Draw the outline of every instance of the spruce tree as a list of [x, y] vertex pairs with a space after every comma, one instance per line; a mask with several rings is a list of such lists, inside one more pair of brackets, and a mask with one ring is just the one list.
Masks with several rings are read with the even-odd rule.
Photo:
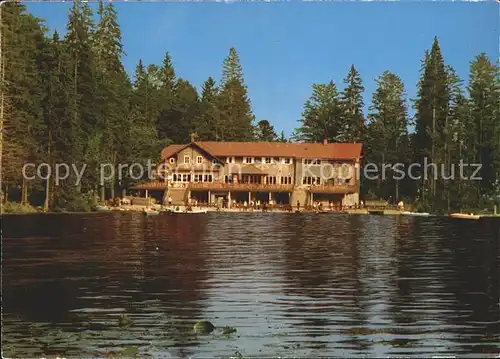
[[218, 94], [218, 89], [215, 80], [211, 77], [209, 77], [202, 86], [201, 96], [200, 113], [199, 117], [196, 122], [196, 132], [198, 135], [200, 140], [211, 141], [215, 141], [219, 139], [222, 132], [222, 129], [219, 123], [220, 121], [220, 115], [217, 108]]
[[[386, 71], [376, 80], [378, 86], [373, 94], [369, 117], [369, 139], [366, 143], [368, 151], [367, 150], [366, 162], [375, 163], [382, 169], [384, 164], [394, 165], [400, 163], [408, 165], [408, 150], [407, 146], [408, 126], [408, 119], [405, 92], [402, 80], [396, 75], [390, 72]], [[366, 181], [364, 183], [367, 188], [371, 189], [372, 193], [381, 198], [387, 198], [391, 197], [395, 200], [401, 199], [404, 194], [401, 190], [401, 181], [397, 179], [393, 166], [391, 171], [383, 178], [379, 177], [376, 182]]]
[[364, 89], [360, 75], [352, 64], [350, 70], [343, 82], [347, 85], [340, 96], [343, 109], [344, 132], [343, 139], [347, 142], [364, 142], [365, 122], [363, 114], [363, 95]]
[[[83, 4], [80, 0], [75, 0], [69, 15], [65, 40], [65, 49], [69, 57], [65, 73], [71, 80], [71, 96], [72, 100], [70, 105], [71, 117], [71, 123], [68, 130], [72, 145], [71, 150], [71, 161], [79, 166], [84, 162], [88, 143], [93, 136], [96, 126], [99, 122], [99, 113], [97, 97], [97, 89], [95, 59], [92, 46], [92, 41], [95, 30], [91, 11], [87, 3]], [[92, 173], [88, 170], [87, 174]]]
[[[450, 96], [448, 84], [448, 76], [437, 38], [435, 38], [430, 52], [426, 52], [425, 60], [423, 61], [423, 65], [421, 77], [418, 87], [417, 98], [415, 104], [416, 113], [415, 115], [416, 131], [415, 144], [416, 159], [419, 163], [423, 164], [425, 157], [429, 163], [435, 163], [439, 168], [444, 158], [444, 150], [445, 130], [449, 107]], [[439, 198], [441, 192], [442, 182], [436, 179], [437, 174], [432, 171], [427, 171], [427, 180], [422, 172], [422, 184], [420, 190], [421, 201], [425, 204], [429, 204], [433, 206], [441, 206]]]
[[234, 48], [230, 48], [228, 57], [224, 60], [224, 64], [221, 85], [221, 91], [218, 97], [217, 105], [219, 122], [221, 129], [221, 140], [230, 141], [250, 141], [254, 140], [253, 122], [254, 118], [247, 92], [247, 88], [243, 79], [242, 69], [237, 52]]
[[301, 125], [295, 132], [293, 136], [295, 140], [306, 142], [321, 142], [325, 139], [331, 142], [342, 142], [344, 129], [342, 116], [343, 110], [335, 84], [331, 81], [327, 84], [312, 84], [312, 96], [306, 102], [304, 106], [304, 110], [300, 121]]
[[476, 135], [472, 145], [475, 149], [475, 163], [482, 164], [481, 175], [482, 179], [480, 183], [481, 187], [481, 194], [484, 199], [490, 198], [497, 190], [497, 183], [499, 171], [498, 130], [499, 122], [498, 109], [500, 105], [499, 96], [500, 89], [497, 82], [498, 74], [498, 68], [484, 53], [477, 56], [471, 64], [470, 68], [469, 83], [468, 89], [470, 98], [470, 104], [472, 120], [471, 129]]
[[33, 162], [39, 159], [41, 154], [38, 146], [37, 140], [43, 131], [43, 125], [39, 120], [41, 109], [41, 92], [42, 88], [40, 74], [38, 67], [38, 59], [41, 55], [40, 50], [43, 46], [44, 40], [44, 30], [41, 26], [40, 21], [26, 12], [25, 6], [18, 2], [10, 2], [3, 5], [2, 14], [2, 81], [2, 129], [3, 133], [2, 146], [2, 185], [9, 187], [16, 185], [21, 185], [20, 201], [26, 203], [28, 199], [28, 189], [29, 185], [22, 174], [23, 163]]
[[174, 109], [177, 105], [176, 102], [177, 100], [175, 92], [176, 82], [176, 77], [170, 54], [167, 52], [164, 57], [162, 67], [158, 69], [159, 94], [158, 101], [159, 101], [158, 106], [160, 110], [160, 113], [157, 124], [158, 133], [161, 139], [167, 140], [171, 140], [177, 137], [175, 133], [171, 131], [175, 126], [173, 115]]
[[279, 139], [275, 131], [273, 126], [266, 120], [262, 120], [257, 123], [256, 130], [256, 138], [258, 141], [269, 142], [275, 142]]
[[[96, 144], [98, 136], [100, 140], [100, 155], [102, 163], [111, 163], [115, 168], [120, 160], [125, 158], [119, 158], [126, 148], [127, 139], [123, 138], [129, 125], [126, 120], [128, 109], [128, 104], [130, 85], [122, 64], [121, 58], [124, 53], [120, 29], [117, 19], [117, 14], [112, 4], [102, 5], [104, 1], [100, 0], [98, 9], [99, 21], [93, 41], [93, 45], [96, 61], [96, 76], [98, 84], [100, 113], [98, 123], [95, 130], [97, 133], [92, 134], [92, 144]], [[116, 184], [114, 178], [109, 180], [110, 194], [113, 199]]]

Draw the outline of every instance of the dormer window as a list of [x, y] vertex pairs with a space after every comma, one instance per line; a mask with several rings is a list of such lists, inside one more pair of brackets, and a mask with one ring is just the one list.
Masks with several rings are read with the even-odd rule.
[[252, 157], [244, 157], [243, 160], [243, 162], [247, 164], [251, 164], [254, 163], [254, 158]]
[[235, 158], [233, 157], [227, 157], [226, 159], [226, 163], [229, 163], [234, 164], [235, 162]]
[[274, 161], [272, 161], [272, 157], [263, 157], [262, 159], [262, 163], [269, 164], [270, 164]]
[[290, 164], [291, 162], [291, 158], [281, 158], [281, 162], [284, 164]]
[[171, 164], [174, 164], [175, 162], [175, 158], [171, 157], [169, 160], [170, 165]]

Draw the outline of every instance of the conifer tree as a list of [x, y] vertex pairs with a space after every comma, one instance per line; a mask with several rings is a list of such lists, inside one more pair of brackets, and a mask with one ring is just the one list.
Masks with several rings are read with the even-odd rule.
[[311, 98], [305, 103], [300, 126], [295, 132], [293, 136], [295, 140], [306, 142], [320, 142], [326, 139], [330, 142], [341, 142], [343, 139], [343, 131], [344, 129], [342, 116], [343, 112], [336, 86], [331, 80], [328, 84], [313, 84]]
[[498, 68], [484, 53], [477, 56], [471, 64], [470, 69], [468, 90], [470, 98], [470, 105], [472, 120], [470, 131], [473, 131], [477, 135], [472, 139], [475, 156], [475, 162], [482, 165], [481, 173], [480, 194], [486, 198], [492, 196], [497, 189], [500, 169], [499, 164], [499, 154], [498, 130], [500, 118], [498, 117], [500, 103], [499, 99], [498, 72]]
[[253, 123], [254, 119], [249, 98], [248, 99], [247, 88], [243, 79], [242, 69], [238, 55], [235, 49], [231, 48], [228, 56], [224, 61], [223, 71], [221, 83], [221, 91], [217, 103], [219, 122], [221, 129], [221, 140], [230, 141], [250, 141], [254, 139]]
[[[396, 75], [386, 70], [376, 81], [378, 86], [373, 95], [369, 118], [369, 141], [366, 142], [368, 151], [366, 160], [370, 163], [376, 163], [378, 168], [382, 168], [384, 164], [394, 165], [400, 163], [408, 165], [408, 151], [407, 147], [408, 125], [408, 118], [404, 86], [401, 79]], [[384, 176], [385, 178], [379, 177], [376, 182], [366, 181], [364, 183], [367, 189], [371, 189], [376, 196], [382, 198], [387, 198], [391, 197], [397, 200], [402, 197], [400, 180], [392, 167], [392, 171]]]
[[343, 140], [347, 142], [361, 142], [364, 140], [365, 122], [363, 114], [363, 108], [364, 104], [363, 99], [363, 95], [364, 89], [360, 75], [352, 64], [350, 70], [344, 81], [346, 86], [341, 95], [341, 101], [343, 108], [343, 113], [344, 129]]
[[[100, 111], [97, 129], [98, 133], [91, 134], [94, 141], [99, 137], [101, 143], [99, 151], [95, 156], [99, 153], [103, 163], [110, 163], [116, 167], [121, 155], [126, 149], [127, 140], [124, 136], [129, 125], [125, 120], [127, 116], [130, 85], [121, 61], [121, 57], [124, 53], [120, 29], [117, 19], [116, 11], [111, 3], [104, 6], [103, 0], [99, 0], [98, 9], [99, 21], [93, 41], [93, 45], [96, 61], [96, 75], [99, 93]], [[116, 184], [113, 177], [109, 183], [111, 197], [114, 197]]]
[[220, 121], [220, 115], [217, 108], [218, 90], [215, 81], [211, 76], [202, 84], [200, 111], [200, 115], [198, 119], [197, 118], [196, 132], [201, 140], [210, 141], [217, 141], [222, 133], [222, 129], [219, 123]]
[[40, 158], [40, 153], [36, 140], [39, 133], [43, 131], [43, 126], [38, 120], [38, 116], [41, 110], [40, 96], [41, 82], [37, 62], [44, 39], [44, 33], [39, 20], [27, 13], [25, 6], [18, 2], [10, 2], [3, 5], [2, 14], [2, 69], [2, 105], [3, 117], [2, 168], [3, 184], [8, 186], [21, 185], [21, 202], [26, 203], [28, 199], [28, 184], [21, 172], [24, 163], [32, 162]]
[[275, 131], [273, 126], [266, 120], [262, 120], [257, 123], [256, 130], [256, 138], [258, 141], [269, 142], [275, 142], [279, 139]]
[[[439, 167], [443, 163], [444, 153], [445, 128], [448, 114], [450, 97], [448, 83], [448, 76], [437, 38], [435, 38], [430, 52], [426, 52], [425, 61], [424, 59], [421, 77], [418, 87], [417, 99], [415, 104], [416, 112], [416, 133], [415, 142], [416, 160], [423, 165], [425, 157], [429, 163], [435, 164]], [[427, 171], [427, 181], [426, 176], [422, 175], [422, 185], [420, 189], [421, 198], [422, 202], [433, 206], [438, 205], [436, 194], [440, 193], [441, 188], [438, 185], [437, 174], [432, 171]]]

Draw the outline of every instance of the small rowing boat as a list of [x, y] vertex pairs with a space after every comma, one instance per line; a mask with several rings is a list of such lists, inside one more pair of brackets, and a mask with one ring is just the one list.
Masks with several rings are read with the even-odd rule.
[[424, 212], [416, 212], [404, 211], [400, 213], [402, 214], [400, 215], [409, 216], [426, 217], [430, 216], [430, 213]]
[[456, 213], [452, 213], [448, 216], [452, 218], [465, 219], [471, 219], [475, 220], [480, 219], [480, 215], [475, 215], [471, 213], [472, 214]]
[[166, 210], [166, 212], [180, 214], [203, 214], [209, 212], [205, 209], [195, 208], [189, 209], [191, 210], [183, 209], [179, 209], [178, 208], [174, 209]]

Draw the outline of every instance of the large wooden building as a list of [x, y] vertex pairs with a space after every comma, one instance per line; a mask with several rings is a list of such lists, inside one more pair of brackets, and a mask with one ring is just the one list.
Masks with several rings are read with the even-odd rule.
[[183, 204], [194, 198], [200, 203], [219, 204], [229, 207], [239, 204], [254, 202], [296, 205], [298, 201], [302, 207], [318, 203], [333, 205], [353, 206], [359, 202], [359, 173], [362, 145], [357, 143], [298, 143], [262, 142], [217, 142], [193, 141], [187, 144], [166, 146], [161, 153], [163, 163], [158, 170], [158, 178], [152, 182], [140, 184], [134, 188], [147, 190], [150, 195], [166, 203], [170, 197], [173, 204]]

